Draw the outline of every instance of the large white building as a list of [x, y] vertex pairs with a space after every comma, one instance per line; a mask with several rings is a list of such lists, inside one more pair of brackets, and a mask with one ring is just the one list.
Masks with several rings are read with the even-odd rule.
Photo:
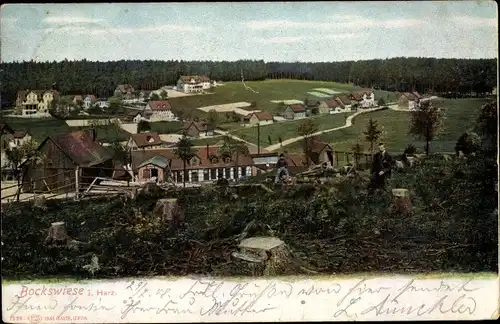
[[197, 75], [193, 76], [180, 76], [180, 77], [177, 83], [177, 91], [188, 93], [197, 92], [202, 92], [203, 90], [211, 88], [211, 84], [210, 79], [206, 76], [202, 76]]
[[149, 101], [143, 111], [142, 115], [146, 118], [151, 121], [176, 121], [177, 119], [171, 110], [170, 103], [165, 100], [163, 101]]
[[16, 106], [21, 112], [23, 116], [33, 115], [38, 114], [47, 114], [50, 107], [52, 101], [57, 100], [59, 96], [58, 92], [54, 90], [24, 90], [22, 91], [18, 91], [17, 95]]

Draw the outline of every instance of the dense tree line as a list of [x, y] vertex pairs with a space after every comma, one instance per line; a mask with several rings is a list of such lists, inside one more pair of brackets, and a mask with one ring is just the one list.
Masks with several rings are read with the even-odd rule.
[[408, 91], [413, 90], [424, 92], [467, 94], [471, 92], [489, 93], [496, 84], [496, 59], [447, 59], [425, 58], [392, 58], [384, 59], [357, 61], [309, 63], [305, 62], [269, 62], [249, 60], [213, 62], [209, 61], [157, 61], [149, 60], [143, 61], [135, 60], [131, 61], [95, 62], [84, 60], [80, 61], [44, 62], [23, 62], [3, 63], [2, 84], [2, 102], [3, 106], [12, 104], [19, 89], [46, 89], [54, 86], [64, 94], [74, 94], [93, 93], [100, 97], [107, 97], [111, 96], [117, 84], [130, 83], [137, 89], [146, 90], [153, 90], [165, 85], [174, 85], [180, 75], [203, 74], [215, 80], [230, 81], [241, 80], [242, 71], [246, 80], [262, 80], [266, 78], [276, 79], [283, 78], [345, 82], [350, 82], [363, 87], [371, 87], [393, 91]]
[[297, 63], [267, 62], [268, 78], [286, 78], [343, 82], [353, 83], [360, 86], [393, 91], [406, 91], [433, 92], [441, 94], [450, 92], [463, 95], [473, 92], [480, 93], [490, 93], [496, 85], [497, 75], [497, 63], [495, 59], [452, 59], [414, 58], [397, 58], [358, 61], [315, 63]]

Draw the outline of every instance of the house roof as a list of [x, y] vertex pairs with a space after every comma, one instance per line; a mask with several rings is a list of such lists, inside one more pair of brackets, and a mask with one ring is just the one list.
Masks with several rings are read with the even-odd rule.
[[36, 94], [37, 96], [41, 96], [46, 93], [51, 92], [55, 97], [59, 97], [59, 95], [60, 95], [58, 91], [51, 89], [49, 90], [19, 90], [17, 93], [17, 97], [22, 99], [23, 101], [25, 100], [27, 95], [32, 92]]
[[159, 136], [159, 134], [155, 132], [147, 132], [143, 133], [131, 134], [131, 137], [138, 147], [141, 148], [150, 146], [154, 146], [161, 145], [163, 142]]
[[287, 106], [290, 107], [294, 113], [305, 112], [306, 110], [304, 105], [298, 104], [294, 104]]
[[409, 92], [404, 92], [403, 91], [402, 96], [409, 100], [413, 101], [419, 98], [418, 96], [413, 93]]
[[73, 100], [79, 100], [83, 101], [83, 97], [80, 95], [75, 95], [73, 98]]
[[191, 121], [189, 122], [185, 122], [184, 125], [183, 129], [186, 130], [187, 130], [192, 127], [195, 127], [198, 131], [203, 132], [201, 131], [206, 131], [208, 130], [208, 126], [207, 123], [203, 122], [199, 122]]
[[310, 150], [315, 153], [319, 153], [325, 149], [326, 147], [329, 151], [330, 150], [332, 149], [330, 145], [327, 143], [316, 138], [312, 138], [310, 142]]
[[351, 104], [351, 100], [350, 100], [348, 95], [341, 95], [336, 97], [337, 101], [339, 101], [344, 105], [349, 105]]
[[286, 160], [289, 166], [297, 166], [295, 167], [305, 166], [306, 164], [304, 160], [304, 155], [302, 154], [291, 154], [285, 156], [285, 160]]
[[[144, 162], [156, 156], [161, 156], [170, 160], [171, 164], [170, 163], [171, 170], [183, 170], [183, 161], [175, 155], [175, 148], [165, 148], [167, 149], [162, 149], [140, 150], [131, 152], [132, 166], [133, 170], [135, 170]], [[210, 146], [206, 147], [193, 148], [193, 151], [200, 161], [200, 165], [187, 165], [186, 169], [212, 168], [219, 167], [230, 167], [235, 166], [236, 153], [234, 155], [231, 162], [227, 163], [221, 162], [213, 163], [210, 161], [210, 157], [215, 156], [219, 157], [219, 146]], [[238, 159], [238, 166], [249, 166], [254, 164], [250, 156], [239, 154]]]
[[339, 102], [334, 99], [329, 99], [325, 101], [328, 107], [331, 108], [336, 108], [340, 106]]
[[306, 99], [305, 105], [308, 107], [316, 107], [320, 105], [320, 101], [319, 100], [309, 99], [307, 101]]
[[251, 153], [251, 157], [253, 158], [266, 157], [277, 157], [279, 154], [276, 152], [264, 152], [259, 153]]
[[88, 98], [93, 102], [97, 100], [96, 96], [91, 94], [87, 95], [86, 95], [85, 99]]
[[190, 82], [192, 78], [195, 82], [209, 82], [210, 80], [207, 76], [203, 75], [183, 76], [185, 75], [181, 76], [180, 75], [180, 79], [185, 82]]
[[28, 133], [29, 132], [23, 131], [15, 131], [13, 137], [19, 139], [21, 139], [25, 137]]
[[113, 155], [108, 150], [92, 139], [89, 131], [82, 130], [69, 133], [56, 134], [49, 137], [39, 146], [42, 147], [46, 140], [50, 139], [76, 164], [80, 166], [88, 167], [99, 164], [112, 159]]
[[155, 155], [154, 157], [148, 159], [140, 164], [139, 164], [138, 168], [141, 168], [147, 165], [152, 164], [160, 167], [161, 168], [165, 168], [169, 166], [170, 160], [167, 158], [163, 156], [159, 155]]
[[162, 101], [150, 101], [148, 102], [149, 108], [150, 106], [152, 110], [155, 111], [171, 110], [171, 107], [169, 101], [164, 100]]
[[254, 115], [256, 116], [259, 121], [269, 120], [273, 120], [273, 115], [269, 113], [265, 112], [255, 112], [248, 115], [248, 118], [250, 118]]
[[133, 89], [132, 85], [128, 84], [121, 84], [116, 87], [123, 93], [132, 92], [134, 92], [134, 87]]

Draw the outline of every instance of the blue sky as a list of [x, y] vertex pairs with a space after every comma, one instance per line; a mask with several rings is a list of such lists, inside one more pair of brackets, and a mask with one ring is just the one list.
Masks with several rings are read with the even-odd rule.
[[497, 6], [494, 1], [456, 1], [330, 2], [212, 3], [42, 4], [11, 4], [2, 6], [0, 15], [1, 57], [3, 62], [28, 60], [53, 61], [80, 59], [105, 61], [126, 59], [189, 60], [218, 60], [261, 59], [268, 61], [332, 61], [355, 60], [404, 56], [437, 57], [488, 58], [497, 57], [498, 39]]

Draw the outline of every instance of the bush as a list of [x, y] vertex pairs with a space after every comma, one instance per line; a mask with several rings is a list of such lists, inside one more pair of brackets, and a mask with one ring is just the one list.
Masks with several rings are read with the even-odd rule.
[[[406, 188], [410, 191], [413, 207], [412, 215], [402, 215], [391, 209], [391, 198], [389, 193], [369, 195], [366, 189], [369, 179], [361, 173], [357, 176], [332, 179], [329, 185], [306, 184], [287, 187], [270, 193], [256, 187], [247, 191], [211, 186], [188, 190], [178, 189], [168, 192], [169, 196], [177, 198], [185, 213], [185, 222], [180, 226], [173, 227], [153, 214], [156, 198], [146, 196], [126, 204], [116, 197], [65, 203], [47, 200], [47, 211], [32, 210], [29, 202], [5, 205], [3, 215], [3, 241], [7, 249], [3, 250], [2, 276], [8, 278], [42, 277], [51, 275], [88, 277], [90, 273], [82, 268], [96, 254], [100, 268], [95, 277], [118, 277], [144, 275], [184, 275], [188, 273], [219, 276], [232, 274], [227, 262], [237, 247], [237, 237], [251, 221], [263, 224], [291, 246], [297, 258], [306, 261], [321, 273], [375, 271], [403, 272], [410, 270], [404, 265], [412, 261], [412, 271], [424, 272], [435, 271], [469, 272], [474, 271], [497, 271], [497, 215], [493, 213], [497, 205], [497, 194], [494, 189], [497, 176], [495, 157], [477, 155], [464, 160], [429, 157], [403, 174], [395, 171], [391, 180], [392, 187]], [[42, 244], [50, 224], [55, 221], [65, 221], [71, 237], [86, 243], [79, 251], [47, 247]], [[442, 251], [436, 254], [428, 250]]]

